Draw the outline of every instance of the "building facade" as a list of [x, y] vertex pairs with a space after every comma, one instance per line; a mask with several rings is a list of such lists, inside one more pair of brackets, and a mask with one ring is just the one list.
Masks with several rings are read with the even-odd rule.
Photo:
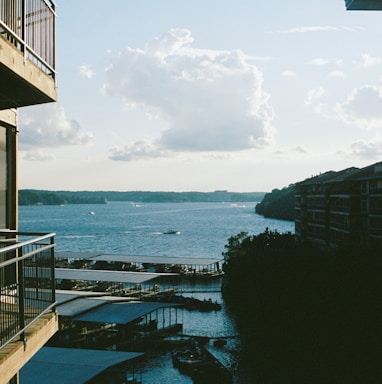
[[325, 248], [334, 248], [345, 242], [354, 241], [370, 246], [382, 246], [382, 162], [363, 168], [350, 168], [337, 172], [330, 171], [296, 184], [295, 189], [295, 233], [298, 238], [313, 242]]
[[36, 353], [57, 330], [57, 317], [55, 311], [54, 264], [54, 234], [22, 234], [18, 232], [17, 145], [17, 108], [57, 101], [55, 62], [55, 28], [56, 18], [54, 1], [48, 0], [0, 0], [0, 383], [18, 383], [18, 373], [21, 367]]

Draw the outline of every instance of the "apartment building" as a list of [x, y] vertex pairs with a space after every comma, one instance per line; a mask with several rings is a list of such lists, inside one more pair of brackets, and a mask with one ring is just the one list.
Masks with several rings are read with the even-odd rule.
[[58, 325], [55, 309], [54, 266], [54, 233], [18, 233], [17, 172], [17, 108], [57, 101], [55, 63], [55, 25], [56, 21], [55, 6], [53, 0], [0, 0], [0, 384], [19, 383], [18, 372], [57, 330]]
[[330, 171], [311, 178], [296, 184], [295, 189], [295, 232], [297, 237], [313, 242], [323, 247], [332, 248], [350, 240], [359, 242], [369, 246], [382, 246], [382, 161], [364, 168], [349, 168], [338, 172]]
[[[313, 242], [324, 248], [332, 248], [350, 240], [359, 242], [369, 246], [382, 246], [382, 163], [377, 163], [364, 168], [349, 168], [338, 172], [330, 171], [311, 178], [296, 184], [295, 189], [295, 229], [296, 237]], [[382, 10], [382, 0], [345, 0], [346, 10], [352, 10], [365, 11]]]

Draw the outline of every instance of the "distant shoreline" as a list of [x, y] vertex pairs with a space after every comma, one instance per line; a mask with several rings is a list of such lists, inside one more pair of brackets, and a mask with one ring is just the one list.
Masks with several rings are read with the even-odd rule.
[[158, 191], [154, 192], [146, 191], [129, 191], [125, 192], [105, 191], [79, 191], [75, 192], [69, 191], [58, 191], [40, 190], [24, 189], [19, 191], [19, 205], [54, 205], [77, 204], [105, 204], [112, 201], [146, 203], [174, 203], [197, 202], [224, 202], [239, 203], [259, 201], [263, 199], [265, 192], [230, 192], [225, 190], [209, 192], [164, 192]]

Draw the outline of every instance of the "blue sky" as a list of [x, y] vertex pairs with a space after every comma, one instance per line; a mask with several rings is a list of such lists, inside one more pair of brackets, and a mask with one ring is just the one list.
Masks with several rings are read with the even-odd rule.
[[344, 0], [301, 1], [213, 0], [147, 0], [143, 1], [119, 0], [57, 0], [57, 63], [58, 103], [20, 109], [18, 113], [19, 129], [19, 188], [82, 190], [116, 190], [209, 191], [220, 189], [235, 191], [269, 191], [329, 170], [338, 170], [353, 166], [361, 167], [382, 160], [382, 52], [378, 39], [381, 34], [382, 12], [346, 12]]

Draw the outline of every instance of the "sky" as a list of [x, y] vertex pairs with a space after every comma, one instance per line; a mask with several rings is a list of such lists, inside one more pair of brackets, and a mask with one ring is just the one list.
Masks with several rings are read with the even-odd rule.
[[346, 11], [345, 0], [300, 1], [259, 0], [140, 0], [57, 0], [57, 30], [56, 43], [58, 102], [18, 109], [19, 139], [19, 188], [58, 190], [159, 191], [203, 191], [226, 190], [240, 192], [269, 192], [327, 171], [366, 166], [382, 160], [382, 48], [378, 42], [382, 32], [382, 12]]

